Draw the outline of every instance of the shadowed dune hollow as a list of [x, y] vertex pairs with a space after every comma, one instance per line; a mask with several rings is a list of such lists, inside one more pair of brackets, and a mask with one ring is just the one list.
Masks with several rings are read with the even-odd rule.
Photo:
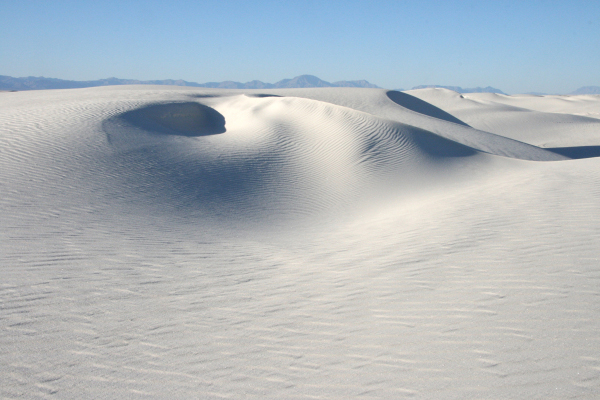
[[120, 118], [135, 126], [147, 131], [160, 134], [184, 136], [192, 137], [219, 134], [225, 132], [225, 118], [217, 111], [210, 107], [194, 102], [186, 102], [184, 103], [155, 104], [121, 114]]

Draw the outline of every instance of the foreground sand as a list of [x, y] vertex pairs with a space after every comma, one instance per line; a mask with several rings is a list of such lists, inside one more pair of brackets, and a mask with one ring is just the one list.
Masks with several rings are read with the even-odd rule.
[[600, 96], [542, 97], [479, 94], [463, 95], [437, 88], [401, 93], [375, 89], [304, 89], [244, 91], [136, 86], [0, 94], [0, 396], [6, 398], [258, 398], [443, 398], [596, 399], [600, 393], [600, 158]]

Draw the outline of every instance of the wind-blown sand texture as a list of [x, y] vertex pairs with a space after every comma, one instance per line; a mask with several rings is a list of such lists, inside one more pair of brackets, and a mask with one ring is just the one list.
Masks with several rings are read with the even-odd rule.
[[123, 86], [86, 89], [0, 93], [0, 396], [4, 398], [102, 398], [303, 399], [307, 398], [592, 399], [600, 396], [600, 158], [600, 96], [541, 97], [486, 94], [461, 95], [444, 89], [424, 89], [405, 93], [375, 89], [221, 90], [148, 86]]

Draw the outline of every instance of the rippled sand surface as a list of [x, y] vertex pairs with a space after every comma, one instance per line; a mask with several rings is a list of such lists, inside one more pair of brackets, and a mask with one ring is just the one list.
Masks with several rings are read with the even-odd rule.
[[435, 88], [403, 93], [376, 89], [216, 90], [143, 86], [123, 86], [83, 89], [0, 93], [0, 398], [234, 398], [340, 398], [485, 398], [594, 399], [600, 395], [600, 144], [600, 96], [504, 96], [483, 94], [463, 95]]

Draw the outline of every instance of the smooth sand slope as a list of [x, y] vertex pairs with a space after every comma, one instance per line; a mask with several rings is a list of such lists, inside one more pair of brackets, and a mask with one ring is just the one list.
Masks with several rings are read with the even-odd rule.
[[436, 88], [405, 92], [341, 88], [262, 90], [216, 90], [143, 86], [123, 86], [86, 89], [0, 93], [0, 396], [6, 398], [257, 398], [439, 398], [443, 399], [488, 398], [597, 398], [600, 394], [600, 149], [600, 96], [543, 97], [466, 95]]

